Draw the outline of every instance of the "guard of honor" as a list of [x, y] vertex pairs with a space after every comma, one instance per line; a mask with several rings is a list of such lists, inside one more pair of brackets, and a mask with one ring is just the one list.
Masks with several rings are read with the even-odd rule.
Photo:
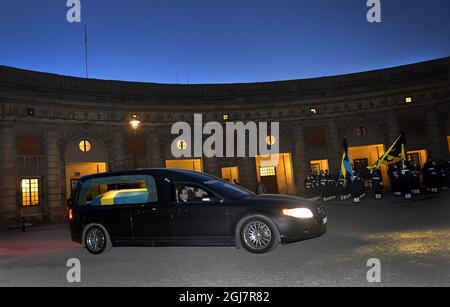
[[[365, 170], [354, 169], [353, 176], [347, 175], [347, 179], [339, 175], [334, 175], [327, 170], [319, 173], [312, 173], [305, 178], [304, 183], [306, 194], [306, 198], [316, 201], [321, 200], [325, 202], [338, 198], [342, 201], [352, 198], [354, 203], [359, 203], [366, 197], [365, 176]], [[402, 161], [388, 166], [388, 175], [390, 180], [392, 191], [398, 197], [402, 196], [406, 199], [411, 199], [413, 195], [420, 195], [421, 176], [419, 168], [415, 163], [408, 161]], [[430, 156], [421, 171], [423, 178], [423, 184], [426, 191], [433, 193], [449, 190], [450, 186], [450, 157], [443, 161], [435, 161]], [[370, 170], [368, 181], [370, 189], [373, 193], [376, 200], [382, 200], [384, 184], [382, 175], [380, 170], [375, 168]]]
[[375, 199], [380, 200], [381, 200], [382, 197], [383, 185], [382, 175], [379, 169], [372, 169], [370, 172], [370, 186], [374, 194]]

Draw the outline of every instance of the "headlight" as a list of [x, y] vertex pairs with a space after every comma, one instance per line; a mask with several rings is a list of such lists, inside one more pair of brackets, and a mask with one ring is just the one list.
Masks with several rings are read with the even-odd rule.
[[298, 218], [305, 219], [309, 219], [314, 217], [313, 213], [310, 209], [304, 208], [297, 208], [293, 209], [284, 209], [283, 212], [284, 215], [293, 217]]

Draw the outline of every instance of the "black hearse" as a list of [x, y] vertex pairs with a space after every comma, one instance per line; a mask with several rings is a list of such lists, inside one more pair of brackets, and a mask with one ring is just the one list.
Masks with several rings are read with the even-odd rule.
[[148, 169], [114, 173], [98, 174], [81, 178], [73, 196], [69, 201], [70, 228], [72, 240], [81, 244], [92, 254], [101, 254], [112, 247], [125, 246], [152, 246], [227, 245], [243, 247], [251, 253], [266, 253], [280, 243], [290, 243], [321, 236], [326, 232], [327, 218], [325, 211], [315, 203], [298, 197], [274, 195], [257, 195], [242, 187], [205, 174], [182, 170]]

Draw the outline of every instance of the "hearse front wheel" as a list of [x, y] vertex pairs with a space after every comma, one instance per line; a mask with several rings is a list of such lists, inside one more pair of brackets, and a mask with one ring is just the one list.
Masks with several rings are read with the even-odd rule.
[[264, 217], [256, 216], [250, 218], [244, 222], [240, 230], [240, 237], [242, 246], [248, 251], [252, 253], [259, 254], [263, 254], [268, 252], [272, 249], [275, 248], [278, 242], [278, 231], [276, 225], [268, 219]]
[[104, 228], [98, 225], [93, 225], [88, 228], [85, 234], [84, 244], [89, 253], [96, 255], [99, 255], [105, 252], [111, 245], [108, 233], [106, 231]]

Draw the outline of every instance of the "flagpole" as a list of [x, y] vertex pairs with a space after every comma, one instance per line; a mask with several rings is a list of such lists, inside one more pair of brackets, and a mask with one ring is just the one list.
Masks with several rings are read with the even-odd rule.
[[85, 24], [85, 75], [87, 79], [89, 77], [88, 68], [88, 38], [87, 31], [87, 27]]

